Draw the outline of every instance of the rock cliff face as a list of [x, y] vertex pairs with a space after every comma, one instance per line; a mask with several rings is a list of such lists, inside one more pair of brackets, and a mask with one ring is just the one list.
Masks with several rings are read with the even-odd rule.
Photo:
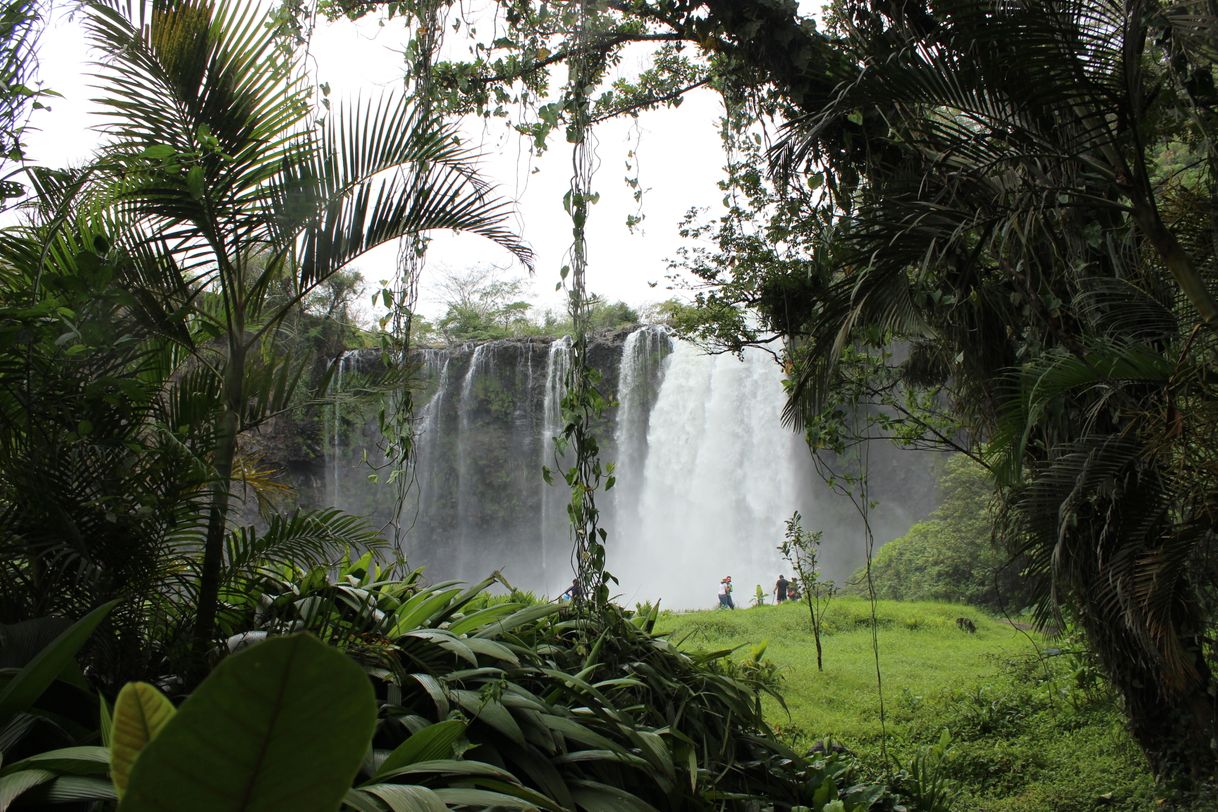
[[[615, 488], [600, 495], [601, 526], [607, 529], [610, 569], [620, 576], [623, 601], [663, 598], [670, 607], [710, 605], [719, 579], [728, 574], [750, 591], [756, 581], [768, 588], [783, 566], [776, 552], [786, 517], [799, 508], [806, 528], [826, 530], [822, 557], [829, 575], [843, 577], [862, 560], [861, 526], [848, 503], [833, 497], [815, 475], [805, 446], [779, 424], [783, 395], [780, 370], [769, 357], [706, 357], [654, 326], [602, 335], [589, 346], [602, 393], [616, 401], [596, 430], [603, 463], [616, 463]], [[570, 498], [552, 437], [561, 432], [560, 402], [570, 358], [570, 341], [532, 338], [420, 350], [413, 354], [416, 446], [405, 502], [383, 466], [376, 416], [380, 401], [352, 396], [380, 362], [375, 353], [348, 353], [335, 384], [339, 394], [321, 417], [278, 425], [262, 439], [304, 505], [335, 505], [389, 527], [397, 514], [403, 551], [411, 565], [427, 565], [430, 578], [477, 579], [498, 568], [516, 585], [554, 596], [570, 582], [572, 567], [565, 506]], [[872, 519], [879, 541], [898, 534], [933, 507], [933, 476], [908, 477], [908, 467], [933, 464], [924, 458], [878, 446], [872, 456], [872, 496], [882, 503]], [[553, 470], [553, 486], [543, 482], [543, 465]]]

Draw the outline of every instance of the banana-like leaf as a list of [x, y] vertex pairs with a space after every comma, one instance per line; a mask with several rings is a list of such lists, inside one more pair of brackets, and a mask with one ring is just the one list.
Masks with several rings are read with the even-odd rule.
[[512, 774], [504, 769], [480, 761], [449, 759], [436, 759], [428, 761], [421, 761], [406, 765], [390, 771], [382, 770], [379, 776], [382, 781], [407, 776], [448, 775], [469, 778], [487, 778], [510, 782], [514, 781]]
[[519, 609], [518, 605], [511, 603], [503, 603], [489, 606], [471, 613], [453, 621], [448, 628], [454, 634], [465, 634], [487, 626]]
[[574, 796], [580, 808], [587, 809], [604, 810], [604, 812], [656, 812], [655, 808], [630, 793], [625, 789], [590, 780], [574, 780], [572, 783]]
[[501, 702], [484, 696], [477, 692], [465, 690], [451, 691], [452, 697], [465, 712], [488, 725], [518, 746], [523, 746], [525, 741], [523, 733], [517, 721]]
[[505, 618], [478, 630], [475, 636], [480, 637], [488, 637], [500, 635], [517, 628], [534, 623], [544, 618], [558, 613], [559, 607], [554, 604], [540, 604], [533, 606], [525, 607]]
[[435, 795], [447, 804], [454, 806], [466, 806], [485, 809], [494, 808], [502, 808], [528, 810], [538, 810], [538, 805], [534, 802], [526, 800], [499, 792], [468, 788], [445, 788], [435, 790]]
[[127, 787], [132, 769], [141, 751], [160, 733], [177, 712], [172, 704], [158, 689], [147, 683], [138, 682], [125, 685], [116, 700], [113, 716], [110, 753], [111, 775], [117, 795], [121, 800]]
[[267, 640], [225, 660], [186, 701], [158, 737], [146, 746], [133, 768], [121, 812], [141, 812], [172, 809], [181, 812], [268, 812], [291, 809], [297, 812], [331, 812], [339, 808], [371, 739], [377, 711], [371, 686], [358, 664], [306, 634]]

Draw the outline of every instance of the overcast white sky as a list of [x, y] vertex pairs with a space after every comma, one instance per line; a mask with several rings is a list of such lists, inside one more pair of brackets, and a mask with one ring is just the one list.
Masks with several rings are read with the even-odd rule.
[[[667, 261], [678, 245], [677, 225], [690, 206], [707, 207], [718, 213], [722, 194], [716, 186], [724, 162], [715, 124], [721, 110], [718, 97], [709, 91], [695, 92], [679, 109], [651, 112], [634, 121], [606, 122], [595, 129], [599, 167], [593, 185], [602, 197], [592, 210], [588, 227], [590, 290], [610, 299], [620, 299], [637, 306], [669, 298]], [[487, 126], [474, 120], [466, 127], [470, 138], [484, 147], [484, 173], [499, 185], [502, 193], [518, 201], [521, 232], [537, 253], [537, 268], [529, 284], [535, 306], [562, 311], [565, 299], [554, 290], [571, 240], [571, 223], [562, 208], [562, 197], [569, 185], [570, 148], [560, 137], [540, 159], [530, 159], [526, 144], [495, 119]], [[40, 53], [42, 84], [64, 95], [52, 101], [51, 110], [36, 112], [28, 140], [30, 156], [37, 162], [52, 165], [85, 162], [97, 142], [85, 73], [89, 57], [81, 26], [58, 13], [43, 36]], [[318, 79], [329, 83], [336, 98], [400, 85], [405, 29], [401, 22], [366, 20], [358, 24], [344, 21], [319, 25], [311, 44]], [[478, 264], [510, 265], [511, 257], [477, 238], [443, 235], [433, 243], [427, 262], [431, 275]], [[637, 209], [624, 180], [627, 153], [635, 144], [644, 188], [644, 223], [631, 234], [625, 227], [626, 217]], [[390, 248], [367, 255], [356, 264], [372, 284], [392, 276], [395, 250]], [[421, 311], [433, 318], [438, 312], [434, 296], [429, 298], [425, 276]], [[628, 58], [622, 69], [631, 74], [639, 68]], [[509, 273], [524, 273], [517, 265]]]

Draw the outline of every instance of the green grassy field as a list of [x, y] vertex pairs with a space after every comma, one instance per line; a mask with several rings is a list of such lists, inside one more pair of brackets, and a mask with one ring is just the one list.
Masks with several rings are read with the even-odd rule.
[[[1027, 812], [1034, 810], [1147, 810], [1160, 806], [1143, 758], [1125, 730], [1115, 703], [1084, 658], [1070, 653], [1067, 642], [1047, 641], [968, 607], [945, 604], [886, 602], [877, 605], [879, 654], [886, 714], [887, 748], [893, 764], [904, 765], [948, 731], [953, 741], [937, 767], [959, 790], [951, 809]], [[774, 699], [765, 699], [766, 716], [775, 729], [802, 749], [828, 738], [852, 750], [872, 776], [886, 774], [869, 605], [866, 600], [839, 596], [831, 605], [826, 621], [824, 673], [817, 672], [815, 649], [806, 607], [796, 604], [663, 615], [659, 628], [687, 649], [714, 650], [742, 646], [735, 656], [747, 658], [757, 645], [765, 644], [765, 659], [778, 668], [786, 710]], [[976, 623], [975, 635], [961, 630], [955, 621], [964, 616]]]

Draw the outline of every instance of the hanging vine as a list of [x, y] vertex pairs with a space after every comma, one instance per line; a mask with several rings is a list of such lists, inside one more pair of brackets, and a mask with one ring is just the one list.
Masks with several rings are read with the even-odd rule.
[[[385, 445], [383, 450], [392, 469], [388, 477], [395, 494], [390, 522], [394, 552], [400, 564], [404, 561], [404, 529], [403, 516], [410, 490], [415, 483], [414, 468], [415, 427], [413, 394], [408, 377], [401, 381], [379, 413], [379, 426]], [[417, 304], [419, 280], [424, 269], [428, 242], [426, 237], [414, 233], [400, 239], [394, 281], [381, 294], [389, 309], [382, 326], [390, 327], [382, 339], [383, 362], [391, 369], [407, 369], [414, 312]], [[434, 63], [442, 41], [441, 3], [429, 0], [417, 7], [415, 33], [406, 50], [407, 71], [404, 80], [414, 97], [421, 119], [425, 121], [431, 119], [433, 104], [432, 79]], [[418, 172], [427, 173], [426, 164], [418, 167]]]
[[586, 226], [590, 206], [597, 201], [591, 185], [596, 163], [590, 95], [604, 69], [604, 59], [585, 46], [592, 36], [596, 18], [587, 0], [581, 0], [573, 9], [574, 55], [570, 61], [564, 105], [568, 119], [567, 138], [573, 145], [571, 183], [563, 204], [572, 221], [573, 242], [568, 254], [569, 262], [560, 271], [568, 296], [568, 309], [573, 323], [572, 358], [562, 405], [564, 426], [562, 435], [555, 439], [560, 453], [569, 449], [575, 458], [563, 475], [571, 491], [568, 513], [573, 540], [573, 562], [577, 587], [572, 594], [580, 610], [593, 616], [603, 610], [609, 599], [609, 583], [616, 581], [606, 570], [606, 531], [599, 526], [599, 513], [594, 496], [604, 480], [606, 489], [613, 486], [612, 472], [602, 469], [597, 441], [591, 424], [600, 417], [609, 403], [597, 387], [601, 376], [588, 363], [588, 296], [586, 290], [587, 253]]

